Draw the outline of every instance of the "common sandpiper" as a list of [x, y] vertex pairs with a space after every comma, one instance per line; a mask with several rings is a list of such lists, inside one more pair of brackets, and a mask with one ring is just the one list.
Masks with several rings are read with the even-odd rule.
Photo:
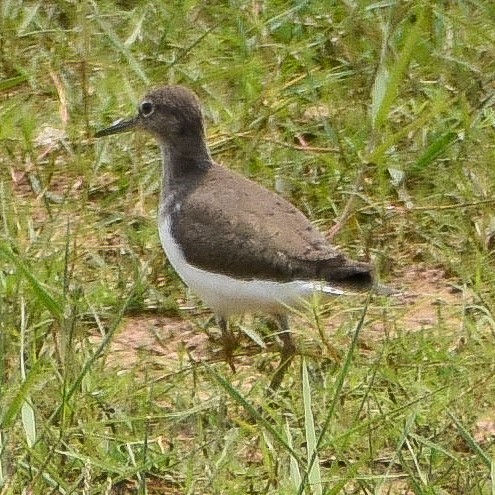
[[228, 325], [228, 317], [249, 312], [270, 314], [278, 322], [282, 344], [280, 363], [270, 382], [271, 391], [278, 388], [295, 352], [287, 316], [290, 308], [297, 308], [316, 293], [335, 295], [372, 289], [374, 282], [372, 266], [365, 262], [353, 261], [333, 247], [300, 211], [283, 197], [217, 163], [212, 159], [206, 143], [204, 122], [199, 101], [193, 92], [183, 86], [164, 86], [150, 91], [139, 104], [135, 118], [119, 121], [96, 133], [96, 138], [132, 130], [143, 130], [153, 135], [161, 148], [163, 159], [163, 175], [159, 205], [158, 226], [160, 241], [169, 261], [184, 282], [214, 312], [222, 333], [226, 354], [231, 364], [236, 341]]

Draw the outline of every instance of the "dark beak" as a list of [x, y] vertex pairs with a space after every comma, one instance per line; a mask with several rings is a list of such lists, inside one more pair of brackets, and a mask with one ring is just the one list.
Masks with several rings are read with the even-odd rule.
[[129, 131], [137, 127], [138, 122], [138, 118], [134, 116], [134, 118], [126, 120], [120, 119], [115, 122], [109, 127], [101, 130], [95, 133], [95, 137], [97, 138], [105, 136], [124, 132]]

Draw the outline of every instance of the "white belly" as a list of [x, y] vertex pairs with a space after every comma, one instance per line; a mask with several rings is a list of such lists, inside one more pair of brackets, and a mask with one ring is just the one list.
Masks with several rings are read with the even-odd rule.
[[261, 280], [249, 280], [237, 279], [227, 275], [209, 272], [189, 264], [171, 235], [169, 217], [161, 216], [159, 224], [159, 234], [162, 246], [170, 263], [187, 286], [209, 307], [218, 315], [226, 318], [231, 315], [247, 313], [247, 312], [274, 313], [284, 312], [293, 307], [300, 307], [304, 300], [310, 299], [315, 292], [337, 295], [343, 294], [342, 290], [325, 285], [319, 282], [295, 280], [290, 282], [280, 282]]

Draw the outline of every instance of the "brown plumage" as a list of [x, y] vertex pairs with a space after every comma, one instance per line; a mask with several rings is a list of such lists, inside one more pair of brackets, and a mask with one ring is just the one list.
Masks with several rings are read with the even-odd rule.
[[[299, 210], [283, 198], [255, 183], [217, 164], [213, 165], [192, 184], [185, 185], [181, 210], [173, 215], [175, 228], [174, 232], [189, 262], [206, 270], [246, 279], [256, 278], [286, 282], [297, 279], [327, 281], [340, 288], [366, 289], [372, 286], [372, 268], [369, 264], [351, 261], [329, 244], [320, 233]], [[221, 191], [212, 202], [211, 190]]]

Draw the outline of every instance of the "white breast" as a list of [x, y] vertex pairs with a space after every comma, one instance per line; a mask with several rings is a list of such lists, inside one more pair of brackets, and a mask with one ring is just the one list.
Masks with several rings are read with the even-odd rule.
[[280, 282], [261, 280], [251, 280], [237, 279], [227, 275], [209, 272], [194, 266], [187, 262], [180, 248], [175, 241], [171, 234], [170, 216], [160, 215], [159, 234], [162, 246], [171, 264], [186, 285], [209, 307], [218, 315], [226, 318], [232, 315], [250, 312], [257, 312], [270, 314], [287, 311], [288, 307], [300, 307], [303, 300], [310, 298], [316, 292], [320, 292], [339, 296], [344, 291], [327, 285], [323, 285], [319, 282], [295, 280], [290, 282]]

